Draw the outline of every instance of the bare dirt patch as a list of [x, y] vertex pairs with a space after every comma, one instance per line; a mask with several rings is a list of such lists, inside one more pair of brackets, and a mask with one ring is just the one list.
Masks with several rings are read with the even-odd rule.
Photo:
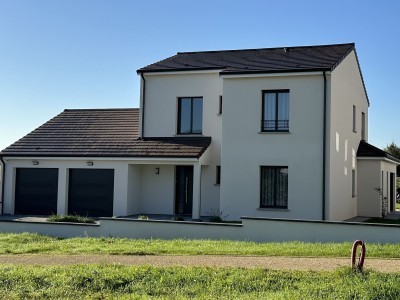
[[[299, 270], [330, 271], [343, 266], [350, 266], [350, 259], [341, 258], [301, 257], [275, 257], [253, 256], [229, 256], [207, 255], [150, 255], [139, 256], [131, 255], [41, 255], [37, 254], [29, 255], [0, 255], [0, 264], [27, 265], [64, 265], [87, 264], [111, 264], [134, 265], [148, 265], [165, 267], [166, 266], [193, 266], [218, 267], [264, 268], [278, 270]], [[367, 269], [371, 269], [382, 272], [400, 272], [400, 260], [396, 259], [367, 259], [364, 266]]]

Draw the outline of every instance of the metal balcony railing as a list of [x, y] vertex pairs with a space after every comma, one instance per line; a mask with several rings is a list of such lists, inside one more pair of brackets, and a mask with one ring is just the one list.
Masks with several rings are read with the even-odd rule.
[[262, 120], [261, 125], [263, 131], [288, 131], [289, 129], [289, 120]]

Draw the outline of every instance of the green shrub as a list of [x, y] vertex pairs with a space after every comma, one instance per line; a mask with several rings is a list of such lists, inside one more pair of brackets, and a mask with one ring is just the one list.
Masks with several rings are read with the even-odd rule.
[[139, 215], [138, 218], [140, 220], [149, 220], [149, 217], [146, 215]]
[[95, 220], [91, 218], [77, 215], [53, 215], [49, 217], [48, 216], [47, 221], [52, 222], [66, 222], [79, 223], [94, 224], [95, 222]]

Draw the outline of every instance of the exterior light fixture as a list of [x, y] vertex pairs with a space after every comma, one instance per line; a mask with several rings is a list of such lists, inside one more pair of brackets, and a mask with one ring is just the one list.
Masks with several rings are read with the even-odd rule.
[[158, 174], [156, 175], [160, 174], [160, 168], [158, 167], [156, 168], [155, 169], [155, 174]]
[[39, 162], [35, 160], [31, 162], [33, 163], [31, 164], [35, 165], [39, 165]]
[[89, 161], [85, 163], [87, 164], [85, 165], [89, 166], [93, 166], [94, 163], [91, 161]]

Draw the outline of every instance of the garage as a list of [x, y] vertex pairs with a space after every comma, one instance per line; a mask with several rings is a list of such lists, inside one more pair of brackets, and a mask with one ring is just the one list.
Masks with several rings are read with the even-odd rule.
[[54, 168], [17, 168], [16, 171], [15, 200], [15, 214], [49, 215], [57, 213], [58, 176], [58, 169]]
[[77, 214], [82, 216], [101, 217], [109, 217], [113, 215], [114, 174], [114, 169], [69, 169], [69, 176], [68, 211], [69, 214]]

